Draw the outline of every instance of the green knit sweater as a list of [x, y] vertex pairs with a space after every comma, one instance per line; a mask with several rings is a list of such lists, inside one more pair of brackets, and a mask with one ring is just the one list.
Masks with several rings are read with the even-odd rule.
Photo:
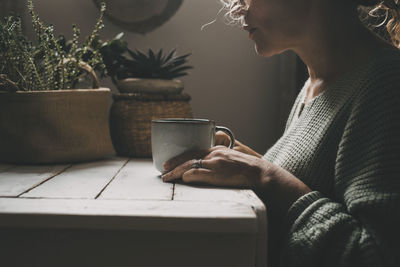
[[288, 229], [281, 253], [281, 266], [400, 266], [400, 52], [394, 49], [386, 49], [376, 53], [363, 65], [344, 75], [306, 105], [300, 114], [300, 108], [309, 80], [300, 93], [290, 114], [284, 134], [270, 150], [265, 154], [264, 158], [288, 170], [313, 190], [296, 201], [289, 210], [287, 216]]

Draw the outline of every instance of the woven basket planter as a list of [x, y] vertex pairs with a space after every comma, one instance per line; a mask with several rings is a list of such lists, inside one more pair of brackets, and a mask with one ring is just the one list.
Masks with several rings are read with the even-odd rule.
[[190, 96], [186, 94], [156, 95], [150, 94], [146, 95], [142, 94], [118, 94], [113, 96], [114, 102], [111, 108], [110, 119], [110, 130], [113, 144], [116, 151], [120, 156], [139, 157], [146, 158], [152, 156], [151, 151], [151, 120], [161, 118], [192, 118], [193, 116], [190, 104]]
[[33, 164], [78, 162], [99, 159], [113, 153], [109, 129], [109, 110], [111, 102], [110, 89], [85, 89], [50, 91], [15, 92], [9, 93], [0, 91], [0, 162]]

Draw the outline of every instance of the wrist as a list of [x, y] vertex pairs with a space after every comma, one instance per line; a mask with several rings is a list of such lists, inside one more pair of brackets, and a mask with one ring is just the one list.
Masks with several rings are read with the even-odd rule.
[[255, 190], [262, 200], [277, 210], [284, 216], [293, 203], [302, 196], [312, 191], [311, 189], [300, 180], [290, 173], [279, 166], [271, 163], [263, 159], [264, 162], [260, 177], [259, 184], [256, 190]]
[[259, 177], [256, 186], [255, 190], [263, 193], [266, 194], [274, 187], [274, 180], [276, 169], [274, 165], [267, 161], [261, 158], [258, 158]]

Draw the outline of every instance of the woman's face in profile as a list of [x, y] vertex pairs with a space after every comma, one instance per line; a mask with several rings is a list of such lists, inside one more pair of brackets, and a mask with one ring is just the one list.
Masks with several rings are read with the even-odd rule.
[[300, 43], [307, 24], [310, 6], [312, 5], [313, 0], [245, 0], [241, 2], [247, 5], [243, 8], [248, 10], [244, 12], [245, 30], [249, 31], [249, 36], [255, 43], [257, 53], [262, 56], [270, 56], [277, 54], [294, 47]]

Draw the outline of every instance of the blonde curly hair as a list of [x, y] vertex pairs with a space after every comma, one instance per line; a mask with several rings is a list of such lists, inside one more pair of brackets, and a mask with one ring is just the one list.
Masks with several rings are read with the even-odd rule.
[[220, 11], [225, 11], [225, 13], [224, 17], [227, 22], [229, 25], [233, 25], [237, 24], [242, 25], [244, 24], [244, 16], [248, 9], [248, 6], [245, 0], [220, 0], [222, 7]]
[[395, 47], [400, 48], [400, 0], [353, 0], [359, 5], [360, 17], [363, 23], [369, 28], [387, 41], [391, 41]]
[[[353, 0], [359, 7], [360, 18], [364, 24], [374, 32], [384, 39], [391, 42], [395, 47], [400, 48], [400, 0]], [[248, 5], [245, 0], [219, 0], [222, 5], [222, 7], [219, 12], [225, 11], [224, 17], [228, 25], [236, 25], [234, 24], [243, 25], [244, 23], [244, 16], [248, 8]]]

